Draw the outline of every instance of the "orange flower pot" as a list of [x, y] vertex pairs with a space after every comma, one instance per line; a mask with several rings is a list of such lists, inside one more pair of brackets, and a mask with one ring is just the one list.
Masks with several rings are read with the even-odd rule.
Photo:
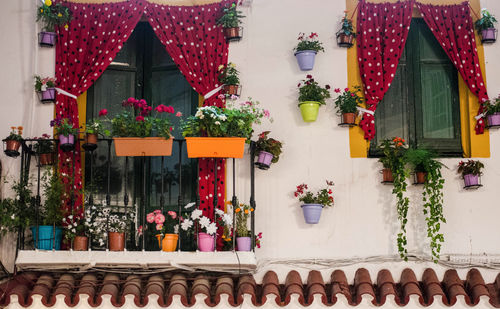
[[355, 124], [355, 120], [356, 116], [355, 113], [346, 113], [342, 114], [342, 122], [345, 124]]
[[230, 28], [224, 28], [224, 34], [226, 38], [226, 39], [230, 39], [237, 38], [240, 36], [239, 33], [239, 27], [234, 27]]
[[224, 85], [223, 89], [226, 94], [229, 95], [237, 95], [238, 93], [238, 89], [239, 85]]
[[85, 136], [85, 144], [97, 144], [98, 139], [98, 135], [97, 134], [93, 134], [87, 133]]
[[171, 156], [172, 150], [173, 138], [166, 139], [162, 137], [148, 137], [144, 138], [132, 137], [121, 137], [119, 138], [113, 138], [115, 146], [115, 151], [117, 156]]
[[178, 235], [176, 234], [165, 234], [163, 238], [161, 237], [164, 235], [158, 234], [156, 235], [155, 235], [158, 241], [160, 249], [163, 251], [168, 252], [172, 252], [176, 250], [177, 246], [178, 239]]
[[76, 236], [73, 242], [73, 250], [76, 251], [87, 251], [88, 249], [88, 237], [84, 236]]
[[7, 140], [5, 141], [6, 145], [6, 150], [11, 151], [18, 151], [21, 145], [20, 141], [14, 140]]
[[124, 251], [125, 236], [124, 233], [114, 232], [108, 232], [108, 236], [109, 248], [110, 251]]
[[244, 147], [246, 138], [234, 137], [186, 137], [188, 157], [191, 158], [207, 157], [220, 158], [242, 158], [244, 154]]
[[427, 173], [423, 172], [417, 172], [416, 175], [416, 180], [417, 178], [416, 183], [419, 184], [424, 184], [426, 180]]
[[388, 168], [384, 168], [382, 171], [383, 175], [383, 181], [386, 182], [393, 182], [394, 180], [392, 172], [392, 170]]

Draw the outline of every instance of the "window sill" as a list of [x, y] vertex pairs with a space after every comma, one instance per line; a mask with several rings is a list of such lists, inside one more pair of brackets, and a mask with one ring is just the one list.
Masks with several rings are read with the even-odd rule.
[[117, 252], [111, 251], [56, 251], [34, 250], [20, 250], [15, 264], [19, 270], [37, 270], [74, 269], [83, 270], [95, 268], [104, 269], [146, 269], [150, 270], [159, 269], [163, 270], [174, 269], [194, 270], [198, 269], [216, 271], [252, 271], [256, 269], [256, 258], [254, 252], [234, 252], [230, 251], [218, 252], [173, 252], [151, 251], [121, 251]]

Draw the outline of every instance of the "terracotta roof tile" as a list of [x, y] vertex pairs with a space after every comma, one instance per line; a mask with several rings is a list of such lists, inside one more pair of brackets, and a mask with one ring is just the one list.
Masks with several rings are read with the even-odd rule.
[[455, 270], [447, 270], [441, 282], [432, 269], [425, 270], [420, 282], [411, 268], [403, 270], [399, 282], [394, 282], [394, 274], [387, 270], [382, 270], [377, 273], [375, 285], [366, 269], [360, 268], [356, 272], [351, 286], [343, 270], [335, 270], [331, 273], [329, 281], [325, 282], [321, 273], [317, 271], [309, 271], [305, 284], [297, 271], [290, 271], [287, 276], [285, 282], [280, 283], [277, 274], [272, 271], [267, 272], [259, 285], [251, 275], [238, 275], [206, 273], [189, 274], [185, 272], [146, 275], [106, 273], [100, 272], [83, 274], [30, 272], [17, 274], [7, 282], [0, 284], [0, 307], [9, 305], [11, 296], [16, 295], [21, 306], [40, 305], [37, 300], [34, 304], [34, 297], [39, 298], [42, 305], [50, 307], [63, 299], [66, 306], [73, 307], [79, 305], [84, 295], [88, 297], [88, 304], [94, 308], [108, 301], [116, 307], [121, 307], [131, 297], [137, 307], [146, 307], [150, 299], [158, 299], [158, 305], [162, 307], [172, 306], [174, 298], [178, 298], [183, 306], [190, 307], [202, 298], [207, 306], [225, 305], [227, 300], [228, 304], [234, 307], [240, 306], [248, 294], [253, 305], [262, 306], [274, 297], [277, 305], [282, 307], [290, 304], [292, 298], [296, 298], [301, 305], [308, 306], [318, 301], [318, 294], [323, 305], [335, 307], [339, 299], [344, 297], [350, 305], [356, 306], [362, 301], [363, 295], [367, 295], [376, 306], [381, 306], [386, 303], [388, 297], [393, 297], [397, 304], [404, 306], [411, 302], [410, 297], [416, 295], [421, 306], [427, 307], [436, 301], [446, 306], [451, 306], [457, 303], [457, 298], [462, 297], [470, 305], [477, 305], [481, 298], [487, 298], [493, 307], [500, 308], [500, 274], [493, 283], [486, 284], [479, 270], [471, 269], [463, 281]]

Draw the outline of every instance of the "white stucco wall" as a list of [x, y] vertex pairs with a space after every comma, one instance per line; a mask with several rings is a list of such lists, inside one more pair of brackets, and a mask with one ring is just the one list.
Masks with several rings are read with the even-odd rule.
[[[348, 130], [337, 126], [338, 120], [331, 103], [321, 108], [318, 121], [308, 124], [303, 122], [297, 104], [297, 83], [310, 73], [322, 84], [343, 88], [347, 85], [346, 49], [336, 47], [335, 33], [345, 8], [345, 1], [310, 0], [306, 2], [299, 0], [253, 0], [251, 7], [244, 7], [244, 39], [230, 45], [230, 59], [240, 70], [244, 97], [251, 96], [271, 111], [275, 122], [255, 129], [257, 133], [265, 129], [272, 129], [272, 136], [285, 142], [284, 152], [279, 162], [267, 171], [256, 170], [257, 231], [264, 232], [263, 247], [257, 251], [257, 258], [262, 259], [343, 258], [397, 254], [396, 241], [398, 223], [391, 187], [380, 184], [379, 164], [376, 159], [350, 159]], [[3, 2], [0, 21], [1, 33], [0, 62], [3, 72], [0, 76], [0, 93], [4, 94], [0, 115], [0, 136], [7, 136], [10, 126], [24, 125], [25, 136], [32, 137], [51, 132], [48, 123], [52, 119], [53, 105], [42, 105], [37, 101], [32, 87], [34, 74], [54, 76], [55, 49], [38, 48], [36, 41], [35, 8], [37, 1], [22, 0]], [[500, 234], [500, 225], [496, 223], [500, 213], [496, 200], [497, 186], [500, 181], [500, 131], [491, 131], [491, 158], [482, 160], [486, 167], [482, 180], [484, 187], [476, 191], [463, 191], [461, 180], [455, 170], [459, 159], [446, 159], [442, 162], [451, 169], [443, 171], [446, 180], [444, 192], [446, 225], [442, 227], [445, 237], [442, 253], [482, 254], [500, 254], [500, 245], [495, 236]], [[298, 202], [292, 194], [297, 185], [304, 182], [315, 188], [323, 185], [326, 178], [334, 181], [335, 207], [324, 211], [319, 225], [305, 225]], [[410, 186], [411, 209], [408, 230], [409, 250], [420, 254], [428, 254], [425, 222], [421, 212], [420, 187]], [[306, 73], [299, 70], [293, 52], [298, 32], [317, 32], [326, 50], [317, 56], [314, 70]], [[490, 97], [500, 93], [500, 43], [485, 46], [487, 83]], [[241, 201], [248, 202], [250, 184], [249, 180], [248, 157], [237, 161], [237, 194]], [[18, 177], [19, 162], [0, 153], [4, 175]], [[494, 15], [500, 16], [500, 2], [496, 0], [482, 0], [482, 6], [488, 8]], [[0, 253], [1, 261], [12, 261], [12, 246], [6, 245]], [[232, 193], [230, 180], [228, 186], [228, 198]]]

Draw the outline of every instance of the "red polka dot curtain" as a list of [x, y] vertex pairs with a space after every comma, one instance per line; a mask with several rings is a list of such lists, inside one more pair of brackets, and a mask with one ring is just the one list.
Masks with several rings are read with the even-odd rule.
[[[472, 93], [478, 97], [480, 104], [478, 115], [482, 115], [484, 111], [484, 103], [488, 98], [487, 92], [480, 66], [475, 39], [473, 24], [468, 3], [466, 2], [456, 5], [448, 5], [440, 6], [417, 3], [422, 16], [432, 32], [444, 50], [455, 66]], [[482, 117], [477, 120], [475, 130], [477, 134], [483, 134], [485, 126], [485, 121]]]
[[357, 20], [357, 28], [358, 32], [357, 43], [358, 60], [361, 77], [364, 87], [367, 110], [369, 111], [364, 113], [360, 122], [360, 126], [364, 132], [365, 139], [370, 140], [374, 138], [375, 134], [375, 128], [374, 113], [378, 104], [383, 98], [390, 86], [395, 74], [399, 60], [403, 52], [411, 21], [413, 5], [414, 1], [409, 1], [393, 3], [368, 3], [364, 0], [359, 3], [359, 12]]

